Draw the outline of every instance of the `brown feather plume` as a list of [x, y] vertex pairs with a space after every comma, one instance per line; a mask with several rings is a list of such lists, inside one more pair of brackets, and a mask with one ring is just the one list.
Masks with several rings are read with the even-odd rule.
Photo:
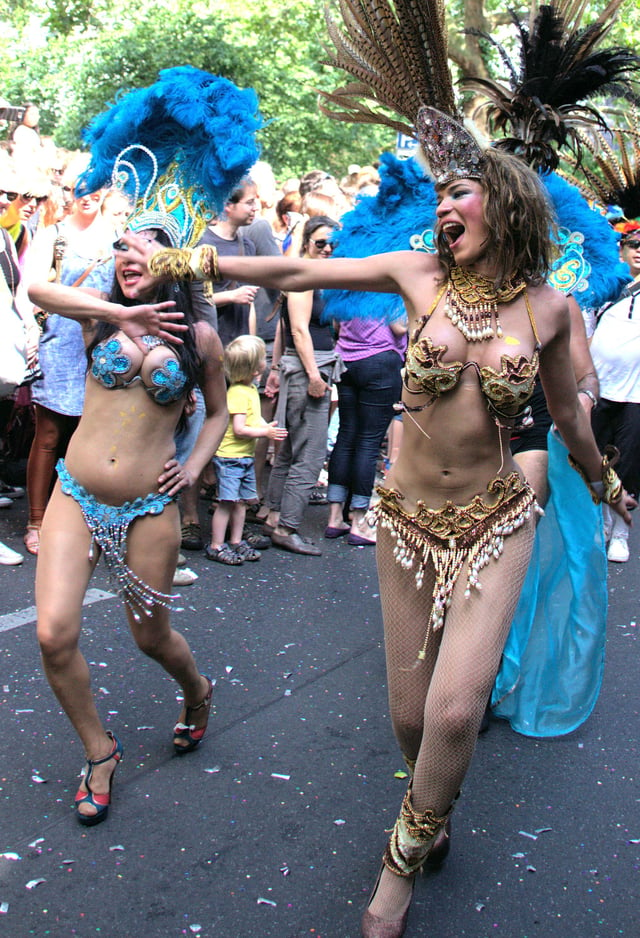
[[[429, 104], [452, 116], [457, 115], [451, 75], [449, 70], [444, 0], [338, 0], [342, 24], [338, 24], [329, 5], [325, 10], [328, 33], [335, 48], [329, 50], [327, 63], [346, 72], [356, 80], [329, 92], [319, 92], [332, 107], [320, 103], [320, 110], [332, 118], [349, 121], [382, 124], [412, 136], [416, 114], [422, 105]], [[374, 109], [375, 104], [397, 115], [391, 116], [383, 110]]]
[[569, 169], [563, 169], [563, 175], [590, 198], [594, 198], [604, 205], [618, 205], [628, 219], [640, 217], [640, 115], [637, 108], [630, 108], [624, 115], [622, 123], [608, 132], [596, 129], [578, 131], [582, 147], [590, 152], [597, 171], [595, 172], [580, 161], [575, 159], [568, 161]]

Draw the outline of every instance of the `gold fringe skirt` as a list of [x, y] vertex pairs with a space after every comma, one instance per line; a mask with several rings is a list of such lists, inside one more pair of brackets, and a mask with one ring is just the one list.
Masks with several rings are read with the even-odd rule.
[[[422, 588], [426, 567], [432, 563], [435, 575], [430, 626], [435, 632], [443, 627], [446, 612], [451, 603], [453, 590], [464, 564], [468, 562], [465, 596], [469, 596], [472, 589], [480, 590], [479, 574], [492, 558], [498, 559], [503, 550], [505, 538], [523, 525], [531, 516], [532, 510], [539, 510], [532, 488], [514, 471], [503, 477], [495, 477], [487, 487], [488, 500], [478, 493], [468, 505], [458, 505], [449, 500], [437, 509], [430, 509], [419, 499], [414, 512], [409, 512], [401, 505], [405, 497], [396, 490], [378, 486], [376, 490], [381, 498], [375, 509], [379, 524], [391, 533], [395, 541], [394, 554], [397, 563], [406, 569], [415, 568], [416, 587]], [[423, 660], [427, 642], [418, 656]]]

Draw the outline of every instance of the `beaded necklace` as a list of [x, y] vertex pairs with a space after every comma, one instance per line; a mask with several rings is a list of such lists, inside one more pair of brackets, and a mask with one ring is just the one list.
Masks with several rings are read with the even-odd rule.
[[450, 272], [444, 313], [469, 342], [483, 341], [502, 337], [503, 333], [499, 317], [498, 305], [510, 302], [526, 288], [526, 283], [523, 277], [515, 277], [507, 281], [496, 291], [493, 280], [461, 267], [453, 266]]

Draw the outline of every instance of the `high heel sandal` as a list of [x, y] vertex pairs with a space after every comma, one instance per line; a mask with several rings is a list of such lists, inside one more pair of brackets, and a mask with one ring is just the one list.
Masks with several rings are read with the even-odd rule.
[[[174, 728], [174, 750], [178, 755], [182, 755], [197, 748], [205, 735], [207, 728], [212, 701], [213, 683], [210, 678], [206, 676], [209, 686], [208, 693], [198, 705], [190, 707], [185, 704], [185, 714], [184, 721], [179, 721]], [[196, 728], [195, 724], [191, 723], [193, 713], [202, 709], [205, 710], [206, 719], [203, 726]], [[178, 740], [187, 742], [183, 746]]]
[[411, 787], [404, 796], [400, 814], [396, 821], [384, 853], [382, 867], [368, 906], [364, 913], [361, 924], [362, 938], [401, 938], [405, 932], [412, 895], [404, 912], [400, 919], [390, 921], [372, 913], [369, 909], [378, 888], [384, 867], [388, 868], [393, 874], [403, 878], [413, 877], [412, 892], [415, 881], [415, 874], [421, 870], [430, 853], [440, 832], [448, 821], [451, 809], [442, 817], [436, 817], [432, 811], [416, 812], [411, 803]]
[[26, 549], [31, 555], [38, 555], [40, 542], [40, 525], [32, 524], [27, 524], [26, 528], [26, 532], [23, 537], [23, 541]]
[[[94, 760], [86, 758], [87, 768], [83, 781], [86, 788], [86, 792], [79, 788], [74, 802], [76, 817], [83, 826], [93, 826], [104, 821], [107, 817], [110, 804], [113, 781], [117, 765], [123, 758], [123, 746], [115, 735], [107, 730], [107, 735], [113, 742], [112, 749], [108, 755], [100, 759]], [[102, 794], [93, 792], [90, 783], [94, 767], [105, 763], [112, 759], [115, 760], [116, 764], [109, 780], [109, 792]], [[92, 815], [86, 815], [80, 812], [79, 807], [83, 804], [91, 805], [97, 812]]]
[[433, 871], [439, 868], [444, 862], [450, 852], [451, 826], [451, 818], [449, 817], [446, 822], [445, 826], [439, 831], [426, 857], [422, 868], [427, 871]]

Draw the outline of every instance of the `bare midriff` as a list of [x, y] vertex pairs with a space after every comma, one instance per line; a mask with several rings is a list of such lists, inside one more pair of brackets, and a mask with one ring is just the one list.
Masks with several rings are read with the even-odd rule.
[[[473, 496], [486, 490], [487, 485], [498, 475], [504, 476], [517, 469], [509, 450], [510, 429], [499, 429], [488, 412], [475, 375], [469, 372], [463, 376], [457, 387], [418, 412], [403, 414], [403, 443], [398, 456], [384, 483], [385, 487], [397, 489], [406, 499], [404, 505], [407, 511], [413, 511], [419, 499], [428, 507], [438, 509], [447, 499], [459, 504], [467, 504]], [[411, 407], [417, 400], [407, 397], [405, 391], [404, 400]]]
[[181, 400], [171, 405], [158, 405], [151, 399], [141, 384], [119, 389], [104, 389], [94, 381], [87, 380], [84, 410], [78, 427], [69, 445], [65, 459], [67, 469], [75, 479], [100, 501], [115, 505], [158, 491], [158, 479], [166, 462], [175, 456], [174, 432], [185, 401]]

